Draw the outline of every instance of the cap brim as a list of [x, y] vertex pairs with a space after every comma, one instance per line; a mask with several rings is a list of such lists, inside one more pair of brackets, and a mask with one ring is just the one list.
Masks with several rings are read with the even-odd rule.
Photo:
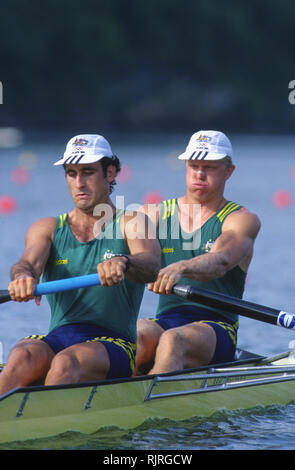
[[228, 156], [227, 154], [220, 154], [204, 151], [206, 150], [202, 150], [192, 153], [188, 154], [185, 152], [179, 155], [177, 159], [184, 160], [220, 160]]
[[107, 155], [86, 155], [82, 156], [76, 155], [75, 156], [71, 156], [64, 158], [61, 159], [57, 161], [53, 164], [54, 166], [58, 165], [71, 164], [81, 164], [94, 163], [100, 160], [105, 157], [112, 158], [113, 155], [105, 156]]

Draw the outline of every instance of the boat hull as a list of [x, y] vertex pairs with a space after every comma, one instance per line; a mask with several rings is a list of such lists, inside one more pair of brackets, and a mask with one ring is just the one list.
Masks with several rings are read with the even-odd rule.
[[[104, 427], [114, 426], [124, 429], [135, 428], [147, 420], [153, 418], [179, 421], [198, 416], [203, 417], [210, 416], [220, 409], [230, 410], [247, 409], [261, 405], [265, 406], [291, 403], [295, 396], [295, 366], [287, 367], [287, 372], [268, 373], [269, 366], [263, 376], [261, 368], [236, 368], [227, 369], [205, 370], [169, 376], [150, 376], [123, 381], [101, 382], [72, 386], [50, 387], [30, 387], [16, 390], [6, 395], [0, 402], [0, 443], [19, 441], [55, 436], [68, 431], [86, 433], [93, 433]], [[259, 374], [254, 372], [258, 369]]]

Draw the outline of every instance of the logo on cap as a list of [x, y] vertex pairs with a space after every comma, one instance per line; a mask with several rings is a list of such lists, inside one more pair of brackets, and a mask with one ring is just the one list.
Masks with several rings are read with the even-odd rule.
[[205, 135], [199, 135], [196, 140], [202, 142], [209, 142], [213, 139], [209, 136]]
[[88, 140], [81, 138], [76, 138], [74, 142], [71, 144], [74, 146], [84, 146], [88, 144]]

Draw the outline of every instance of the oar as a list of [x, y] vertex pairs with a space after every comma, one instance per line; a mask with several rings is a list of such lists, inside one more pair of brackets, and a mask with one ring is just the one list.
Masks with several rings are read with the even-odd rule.
[[[195, 302], [215, 308], [222, 309], [227, 312], [237, 314], [268, 323], [290, 329], [295, 329], [295, 315], [284, 311], [243, 300], [223, 294], [215, 292], [189, 285], [176, 284], [172, 290], [173, 294]], [[49, 294], [91, 286], [100, 285], [98, 274], [87, 275], [46, 282], [37, 284], [34, 293], [37, 296]], [[11, 300], [8, 290], [0, 290], [0, 304]]]
[[224, 310], [226, 312], [233, 313], [253, 319], [290, 329], [295, 329], [295, 315], [290, 313], [273, 308], [257, 304], [236, 298], [223, 294], [211, 291], [201, 288], [189, 285], [176, 284], [172, 289], [172, 292], [176, 295], [191, 301], [199, 303], [207, 306]]
[[[60, 292], [70, 290], [98, 285], [100, 285], [100, 281], [97, 272], [96, 274], [92, 274], [53, 281], [37, 284], [34, 292], [35, 296], [38, 296]], [[11, 300], [8, 290], [0, 290], [0, 304], [7, 302]]]

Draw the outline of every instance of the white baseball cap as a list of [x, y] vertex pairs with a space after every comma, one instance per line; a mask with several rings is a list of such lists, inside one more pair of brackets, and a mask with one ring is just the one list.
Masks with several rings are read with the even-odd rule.
[[223, 158], [228, 157], [232, 158], [232, 146], [230, 141], [225, 134], [219, 131], [207, 130], [200, 130], [192, 135], [184, 153], [180, 154], [177, 159], [184, 160], [218, 160]]
[[103, 136], [90, 134], [73, 136], [67, 144], [65, 152], [63, 158], [54, 163], [54, 165], [95, 163], [104, 157], [112, 158], [113, 154], [111, 147], [107, 140]]

